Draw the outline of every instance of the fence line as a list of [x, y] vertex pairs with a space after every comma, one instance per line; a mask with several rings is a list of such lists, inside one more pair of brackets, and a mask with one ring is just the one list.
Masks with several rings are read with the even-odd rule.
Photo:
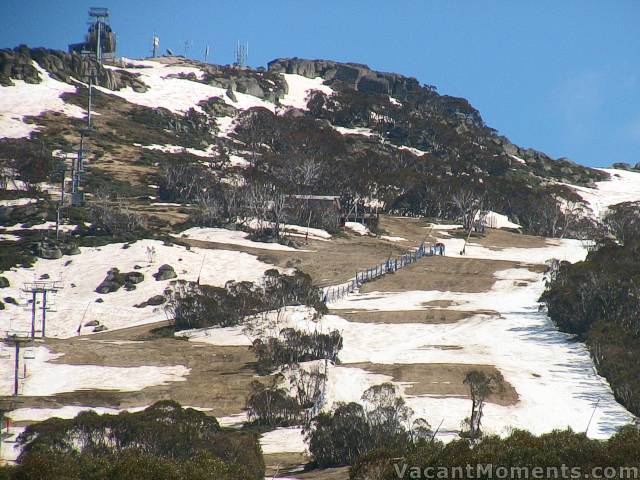
[[392, 273], [413, 263], [425, 256], [431, 256], [437, 253], [443, 254], [443, 251], [439, 251], [432, 244], [427, 248], [423, 241], [418, 249], [407, 253], [401, 256], [386, 261], [373, 267], [357, 272], [355, 277], [349, 281], [338, 285], [323, 288], [321, 292], [322, 301], [326, 304], [340, 299], [351, 293], [365, 283], [388, 273]]

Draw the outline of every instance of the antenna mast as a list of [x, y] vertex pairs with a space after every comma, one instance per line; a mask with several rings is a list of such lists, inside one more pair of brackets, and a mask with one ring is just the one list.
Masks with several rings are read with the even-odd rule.
[[157, 55], [157, 50], [159, 46], [160, 42], [159, 36], [154, 32], [152, 39], [152, 56], [154, 59]]
[[244, 68], [246, 64], [248, 56], [249, 46], [248, 42], [242, 43], [239, 41], [237, 41], [235, 52], [235, 65], [240, 68]]

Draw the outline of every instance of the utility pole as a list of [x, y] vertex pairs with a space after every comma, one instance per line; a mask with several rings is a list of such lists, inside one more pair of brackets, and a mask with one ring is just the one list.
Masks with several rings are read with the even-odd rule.
[[205, 48], [204, 59], [204, 63], [207, 63], [208, 58], [210, 50], [208, 43]]

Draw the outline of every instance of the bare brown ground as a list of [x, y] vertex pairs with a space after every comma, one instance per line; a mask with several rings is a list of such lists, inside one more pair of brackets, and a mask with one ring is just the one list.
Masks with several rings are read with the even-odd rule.
[[299, 453], [281, 453], [277, 454], [268, 454], [264, 456], [266, 467], [266, 471], [265, 478], [271, 478], [277, 474], [276, 478], [285, 477], [300, 480], [347, 480], [349, 477], [349, 468], [345, 467], [328, 469], [317, 469], [305, 472], [299, 471], [299, 467], [307, 463], [309, 459], [306, 455]]
[[202, 248], [222, 248], [232, 250], [244, 251], [258, 256], [262, 261], [283, 267], [295, 267], [310, 275], [321, 286], [332, 285], [348, 281], [355, 276], [356, 272], [383, 262], [390, 258], [406, 253], [408, 245], [403, 246], [392, 242], [382, 242], [374, 237], [364, 237], [347, 234], [343, 237], [336, 238], [329, 242], [321, 241], [310, 241], [308, 245], [302, 247], [305, 251], [269, 251], [256, 248], [235, 246], [210, 242], [177, 238], [176, 242]]
[[429, 310], [409, 311], [367, 311], [357, 310], [353, 311], [337, 310], [333, 312], [350, 321], [361, 323], [396, 324], [423, 323], [424, 324], [445, 324], [454, 323], [480, 313], [497, 316], [498, 312], [486, 311], [459, 311], [434, 308]]
[[[64, 405], [98, 406], [120, 408], [149, 405], [159, 400], [172, 399], [184, 405], [211, 408], [211, 415], [224, 416], [242, 413], [251, 383], [256, 378], [252, 363], [256, 359], [247, 347], [222, 347], [171, 338], [152, 338], [149, 333], [158, 324], [150, 325], [64, 340], [47, 339], [46, 344], [54, 353], [65, 353], [62, 357], [52, 362], [80, 365], [96, 365], [120, 367], [132, 367], [144, 365], [160, 366], [183, 365], [191, 370], [184, 381], [155, 386], [132, 392], [93, 390], [70, 392], [48, 397], [22, 397], [24, 403], [21, 407], [44, 407], [51, 408]], [[114, 343], [122, 340], [133, 341], [136, 343]]]
[[[454, 364], [374, 364], [368, 363], [361, 363], [345, 364], [344, 367], [357, 367], [373, 373], [391, 376], [395, 382], [405, 382], [413, 384], [404, 389], [406, 394], [415, 396], [422, 395], [434, 395], [469, 398], [468, 386], [463, 383], [466, 374], [474, 369], [490, 374], [497, 372], [497, 367], [490, 365]], [[488, 402], [506, 406], [515, 404], [518, 400], [518, 395], [514, 388], [505, 380], [503, 392], [493, 394], [488, 398]]]
[[400, 271], [380, 278], [364, 285], [360, 290], [364, 293], [376, 291], [391, 292], [397, 292], [415, 290], [430, 290], [473, 293], [489, 291], [496, 281], [494, 273], [498, 271], [522, 266], [516, 262], [467, 258], [454, 258], [443, 256], [433, 256], [425, 257], [419, 261], [404, 268]]

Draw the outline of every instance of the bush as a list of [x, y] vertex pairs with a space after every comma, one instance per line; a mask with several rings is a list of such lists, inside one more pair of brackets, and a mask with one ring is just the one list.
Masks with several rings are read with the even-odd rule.
[[247, 317], [262, 312], [277, 310], [289, 305], [308, 305], [326, 313], [326, 306], [321, 302], [318, 288], [314, 286], [310, 276], [299, 271], [291, 275], [283, 275], [273, 268], [265, 272], [260, 286], [249, 282], [228, 282], [224, 288], [202, 285], [192, 282], [179, 281], [173, 282], [165, 291], [166, 300], [165, 311], [177, 330], [181, 330], [214, 326], [228, 327], [238, 325]]
[[92, 412], [83, 412], [73, 419], [66, 420], [54, 418], [28, 426], [17, 440], [23, 451], [18, 459], [19, 467], [16, 478], [68, 479], [107, 478], [177, 479], [186, 478], [260, 479], [264, 477], [264, 464], [256, 434], [222, 430], [215, 418], [193, 409], [184, 409], [173, 401], [160, 401], [141, 412], [102, 416]]
[[369, 388], [362, 396], [364, 406], [357, 403], [342, 404], [332, 413], [322, 413], [313, 419], [307, 438], [309, 442], [309, 450], [313, 457], [314, 463], [323, 468], [353, 464], [359, 456], [381, 449], [405, 450], [431, 436], [431, 431], [427, 422], [421, 419], [411, 421], [413, 413], [398, 394], [395, 386], [388, 383]]
[[327, 334], [317, 332], [305, 333], [289, 327], [280, 331], [279, 337], [269, 337], [255, 340], [251, 348], [258, 358], [258, 370], [262, 373], [270, 372], [282, 365], [292, 365], [314, 360], [327, 360], [333, 363], [338, 363], [337, 356], [342, 347], [343, 341], [341, 335], [337, 330]]

